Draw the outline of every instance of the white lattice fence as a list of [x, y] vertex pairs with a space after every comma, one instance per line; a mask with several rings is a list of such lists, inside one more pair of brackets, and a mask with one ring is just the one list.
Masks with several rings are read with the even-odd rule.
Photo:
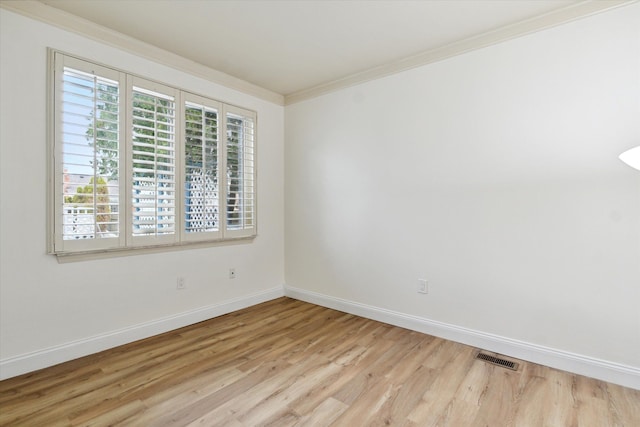
[[219, 211], [218, 206], [218, 187], [217, 183], [212, 176], [201, 171], [194, 171], [189, 177], [187, 182], [186, 225], [187, 231], [192, 232], [203, 232], [209, 230], [213, 230], [218, 228]]

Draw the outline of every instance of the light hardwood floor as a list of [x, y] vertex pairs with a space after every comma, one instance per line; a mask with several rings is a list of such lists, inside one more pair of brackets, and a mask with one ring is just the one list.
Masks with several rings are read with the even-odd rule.
[[0, 382], [0, 425], [5, 426], [269, 426], [447, 426], [462, 427], [481, 426], [640, 427], [640, 391], [634, 390], [522, 361], [517, 372], [475, 360], [477, 350], [471, 347], [291, 299], [282, 298], [175, 331], [32, 373]]

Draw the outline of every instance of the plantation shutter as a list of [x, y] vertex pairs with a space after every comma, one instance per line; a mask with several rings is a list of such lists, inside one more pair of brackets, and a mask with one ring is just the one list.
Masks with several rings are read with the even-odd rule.
[[50, 72], [49, 76], [52, 119], [49, 127], [51, 136], [47, 151], [52, 163], [47, 196], [48, 237], [47, 246], [50, 253], [63, 256], [177, 245], [212, 243], [233, 239], [249, 239], [256, 236], [256, 113], [67, 55], [49, 49]]
[[219, 189], [219, 117], [220, 105], [214, 102], [194, 95], [185, 95], [183, 132], [184, 138], [183, 164], [184, 176], [183, 198], [184, 202], [184, 231], [183, 240], [190, 241], [217, 238], [221, 235]]
[[225, 107], [225, 123], [226, 139], [225, 156], [226, 178], [226, 237], [244, 237], [256, 235], [256, 205], [255, 134], [255, 113], [235, 107]]
[[57, 81], [54, 96], [56, 107], [55, 135], [57, 156], [55, 183], [56, 190], [54, 195], [56, 216], [54, 225], [55, 231], [54, 250], [58, 252], [79, 251], [98, 248], [105, 249], [120, 247], [124, 242], [121, 212], [123, 204], [118, 186], [122, 177], [121, 135], [123, 128], [121, 121], [121, 88], [125, 79], [121, 73], [107, 68], [96, 66], [57, 54], [54, 58], [54, 77]]
[[143, 245], [169, 243], [176, 241], [176, 115], [175, 94], [174, 90], [135, 78], [131, 91], [131, 123], [132, 137], [130, 146], [132, 163], [131, 174], [132, 207], [131, 232], [135, 244]]

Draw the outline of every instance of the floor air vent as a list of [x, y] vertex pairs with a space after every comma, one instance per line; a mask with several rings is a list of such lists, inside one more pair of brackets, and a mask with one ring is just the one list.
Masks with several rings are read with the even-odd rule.
[[504, 359], [494, 356], [480, 352], [479, 352], [476, 358], [495, 365], [509, 369], [514, 370], [518, 370], [518, 363], [517, 363]]

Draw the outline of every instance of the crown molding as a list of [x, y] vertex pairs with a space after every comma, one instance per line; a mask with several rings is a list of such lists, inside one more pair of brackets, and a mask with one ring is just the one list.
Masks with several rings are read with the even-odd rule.
[[568, 6], [475, 36], [461, 40], [393, 62], [339, 79], [289, 94], [285, 96], [285, 105], [290, 105], [335, 91], [436, 62], [471, 51], [479, 49], [563, 24], [621, 6], [635, 3], [639, 0], [588, 0]]
[[496, 44], [622, 6], [638, 2], [640, 0], [587, 0], [528, 19], [405, 58], [290, 94], [282, 95], [219, 71], [187, 59], [178, 55], [78, 17], [35, 0], [1, 0], [0, 7], [81, 35], [117, 48], [225, 86], [278, 105], [290, 105], [342, 89], [443, 60], [468, 52]]
[[1, 0], [0, 8], [8, 10], [80, 35], [128, 52], [144, 58], [173, 68], [241, 92], [270, 102], [279, 105], [284, 105], [284, 96], [248, 82], [190, 60], [173, 53], [76, 16], [34, 0]]

